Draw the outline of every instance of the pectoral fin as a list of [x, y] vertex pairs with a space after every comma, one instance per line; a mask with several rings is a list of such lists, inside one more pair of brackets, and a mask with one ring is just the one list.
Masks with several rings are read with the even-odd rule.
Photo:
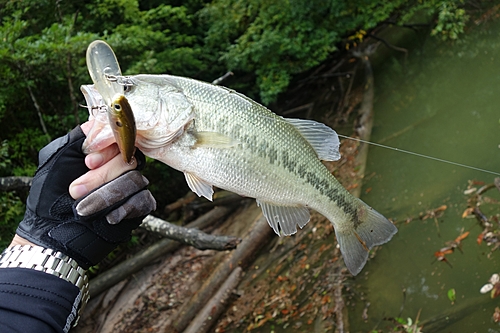
[[209, 184], [195, 175], [190, 173], [185, 172], [187, 173], [184, 173], [187, 183], [190, 189], [199, 196], [201, 197], [202, 196], [206, 198], [211, 201], [212, 201], [212, 197], [214, 192], [211, 184]]
[[236, 142], [232, 138], [222, 134], [215, 132], [201, 131], [194, 134], [197, 140], [193, 148], [201, 147], [220, 148], [230, 148], [235, 146]]
[[280, 235], [280, 228], [284, 235], [291, 235], [297, 233], [297, 223], [301, 229], [307, 224], [310, 218], [309, 210], [303, 206], [281, 206], [257, 200], [257, 204], [262, 208], [263, 213], [269, 224], [275, 232], [276, 234]]

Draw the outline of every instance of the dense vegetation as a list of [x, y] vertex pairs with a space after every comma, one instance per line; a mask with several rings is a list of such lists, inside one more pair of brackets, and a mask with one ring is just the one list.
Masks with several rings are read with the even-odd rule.
[[[0, 88], [0, 176], [32, 175], [36, 167], [36, 152], [50, 140], [63, 134], [87, 118], [87, 111], [79, 105], [85, 103], [79, 89], [80, 85], [91, 83], [85, 64], [85, 50], [92, 40], [105, 39], [113, 46], [125, 74], [148, 73], [169, 73], [211, 81], [230, 70], [237, 74], [229, 85], [265, 103], [273, 101], [279, 93], [286, 89], [294, 75], [310, 69], [326, 59], [334, 52], [345, 49], [362, 40], [371, 29], [384, 22], [390, 21], [394, 24], [414, 23], [416, 16], [434, 23], [433, 34], [445, 39], [456, 39], [463, 30], [468, 18], [465, 9], [468, 5], [460, 0], [398, 0], [381, 2], [373, 0], [212, 0], [143, 0], [82, 0], [66, 1], [44, 0], [0, 0], [0, 70], [2, 81]], [[23, 210], [22, 201], [15, 193], [3, 193], [0, 197], [0, 245], [10, 238]]]

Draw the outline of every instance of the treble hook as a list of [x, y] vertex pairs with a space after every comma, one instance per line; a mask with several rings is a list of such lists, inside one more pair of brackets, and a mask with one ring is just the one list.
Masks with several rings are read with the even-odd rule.
[[91, 115], [95, 117], [97, 113], [101, 112], [105, 112], [107, 111], [107, 107], [103, 104], [104, 105], [95, 105], [91, 106], [79, 104], [79, 106], [83, 108], [87, 108], [90, 111]]

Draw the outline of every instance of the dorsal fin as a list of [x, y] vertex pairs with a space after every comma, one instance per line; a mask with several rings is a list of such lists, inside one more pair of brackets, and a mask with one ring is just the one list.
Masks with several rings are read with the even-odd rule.
[[317, 154], [320, 160], [329, 161], [334, 161], [339, 160], [341, 156], [339, 151], [340, 141], [335, 131], [324, 124], [312, 120], [308, 120], [289, 118], [285, 118], [285, 120], [294, 126], [300, 133], [311, 145]]

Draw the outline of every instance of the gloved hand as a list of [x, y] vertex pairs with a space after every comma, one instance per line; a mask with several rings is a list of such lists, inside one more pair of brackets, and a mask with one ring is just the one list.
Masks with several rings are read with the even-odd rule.
[[[127, 172], [96, 189], [82, 198], [75, 201], [69, 194], [69, 185], [77, 178], [89, 171], [85, 163], [85, 154], [81, 151], [85, 135], [79, 126], [67, 135], [55, 140], [42, 149], [39, 154], [39, 165], [28, 197], [26, 213], [17, 230], [17, 234], [35, 244], [62, 252], [74, 259], [85, 269], [99, 262], [120, 243], [129, 240], [132, 231], [138, 227], [146, 215], [156, 208], [156, 203], [150, 192], [145, 189], [149, 182], [136, 170]], [[139, 169], [144, 168], [145, 156], [137, 150], [135, 156]]]

